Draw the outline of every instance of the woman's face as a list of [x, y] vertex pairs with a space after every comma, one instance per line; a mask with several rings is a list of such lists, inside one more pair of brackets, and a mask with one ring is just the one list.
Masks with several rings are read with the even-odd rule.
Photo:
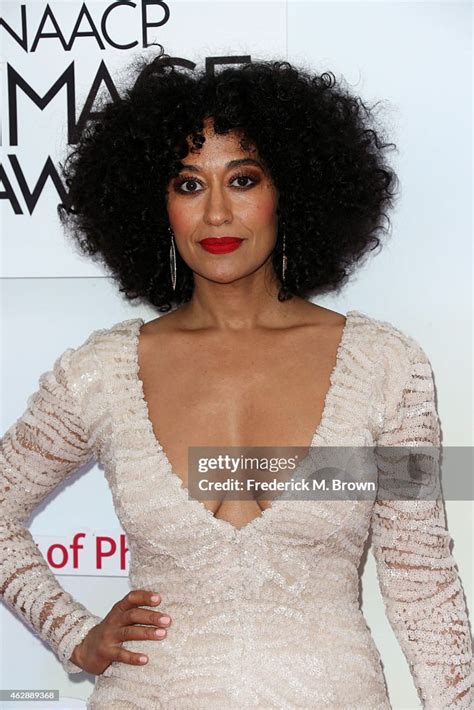
[[[194, 149], [181, 161], [185, 167], [169, 183], [167, 193], [167, 206], [170, 225], [174, 233], [177, 250], [193, 272], [208, 280], [225, 284], [252, 274], [260, 268], [271, 268], [270, 256], [276, 242], [278, 218], [276, 212], [278, 201], [278, 192], [258, 157], [257, 151], [243, 152], [239, 145], [239, 137], [234, 133], [220, 135], [214, 134], [209, 118], [204, 124], [205, 144], [199, 149]], [[204, 238], [236, 237], [242, 240], [236, 249], [219, 253], [207, 251], [200, 243]]]

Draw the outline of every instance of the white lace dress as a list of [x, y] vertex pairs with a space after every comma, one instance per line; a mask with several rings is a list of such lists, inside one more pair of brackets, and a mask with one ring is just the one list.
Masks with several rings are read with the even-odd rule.
[[[201, 501], [190, 499], [153, 432], [138, 372], [137, 343], [142, 319], [133, 318], [93, 332], [79, 348], [68, 348], [42, 376], [25, 412], [1, 438], [0, 551], [2, 599], [52, 648], [69, 674], [81, 671], [69, 659], [74, 647], [100, 619], [62, 589], [35, 544], [25, 524], [37, 504], [69, 474], [94, 457], [103, 465], [118, 518], [126, 533], [130, 556], [130, 587], [159, 591], [163, 600], [158, 608], [172, 615], [172, 625], [165, 640], [127, 641], [123, 647], [149, 655], [144, 667], [114, 662], [97, 679], [87, 705], [89, 710], [172, 709], [240, 710], [244, 708], [390, 709], [378, 651], [360, 609], [358, 567], [370, 529], [380, 585], [389, 621], [407, 659], [423, 707], [432, 710], [474, 707], [472, 649], [461, 582], [450, 549], [442, 501], [274, 500], [272, 506], [239, 530], [206, 509]], [[439, 445], [439, 426], [430, 361], [416, 341], [390, 324], [349, 310], [319, 425], [314, 434], [312, 446]]]

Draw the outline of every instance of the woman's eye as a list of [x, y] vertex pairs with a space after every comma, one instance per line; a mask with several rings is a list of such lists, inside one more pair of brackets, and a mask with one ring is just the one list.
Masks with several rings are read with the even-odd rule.
[[193, 179], [190, 178], [185, 180], [178, 184], [178, 189], [184, 192], [196, 192], [196, 190], [187, 190], [183, 189], [183, 186], [188, 183], [193, 183], [198, 186], [197, 180]]
[[[237, 180], [241, 181], [245, 181], [249, 180], [253, 182], [255, 182], [255, 181], [251, 176], [245, 175], [238, 175], [240, 176], [236, 176], [232, 182], [234, 182]], [[248, 187], [248, 185], [243, 185], [241, 184], [238, 186], [243, 187]]]

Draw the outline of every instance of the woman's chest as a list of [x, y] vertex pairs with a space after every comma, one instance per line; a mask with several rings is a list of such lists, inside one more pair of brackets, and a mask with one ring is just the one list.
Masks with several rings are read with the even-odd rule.
[[[196, 356], [191, 367], [187, 366], [187, 357], [181, 357], [175, 363], [170, 359], [139, 358], [136, 335], [107, 346], [108, 364], [103, 369], [100, 400], [94, 399], [96, 416], [92, 428], [98, 451], [114, 498], [115, 508], [125, 530], [144, 544], [154, 546], [165, 542], [167, 530], [172, 538], [182, 532], [185, 547], [190, 534], [203, 536], [203, 542], [216, 534], [234, 540], [258, 531], [276, 531], [275, 522], [282, 522], [277, 499], [272, 504], [266, 499], [238, 501], [206, 496], [204, 500], [193, 500], [187, 489], [188, 446], [217, 446], [314, 447], [320, 451], [328, 446], [372, 446], [374, 440], [372, 428], [374, 407], [371, 402], [377, 379], [374, 375], [361, 377], [358, 362], [349, 355], [347, 331], [343, 347], [340, 336], [333, 339], [333, 348], [319, 349], [320, 356], [302, 354], [296, 349], [270, 358], [271, 350], [266, 351], [268, 368], [251, 359], [252, 347], [235, 357], [230, 351], [220, 353], [218, 360]], [[309, 534], [325, 536], [318, 523]], [[294, 524], [300, 528], [301, 518], [297, 513]], [[317, 514], [320, 506], [309, 505]], [[295, 366], [290, 373], [289, 359]], [[282, 510], [293, 510], [291, 504]]]
[[343, 327], [311, 334], [304, 333], [278, 339], [262, 336], [259, 342], [244, 338], [219, 343], [188, 340], [162, 339], [159, 351], [151, 343], [140, 352], [139, 372], [148, 414], [154, 434], [166, 452], [173, 470], [188, 486], [188, 447], [309, 447], [321, 420], [332, 373], [336, 364], [336, 354]]

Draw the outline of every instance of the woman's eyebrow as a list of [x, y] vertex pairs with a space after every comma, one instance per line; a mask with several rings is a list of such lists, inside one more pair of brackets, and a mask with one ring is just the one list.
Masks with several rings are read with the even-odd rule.
[[[242, 165], [253, 165], [258, 167], [264, 170], [263, 165], [257, 160], [249, 158], [242, 159], [236, 159], [228, 162], [225, 166], [227, 168], [231, 168], [236, 167]], [[181, 169], [186, 169], [193, 170], [197, 172], [202, 172], [198, 166], [190, 164], [181, 164]]]

